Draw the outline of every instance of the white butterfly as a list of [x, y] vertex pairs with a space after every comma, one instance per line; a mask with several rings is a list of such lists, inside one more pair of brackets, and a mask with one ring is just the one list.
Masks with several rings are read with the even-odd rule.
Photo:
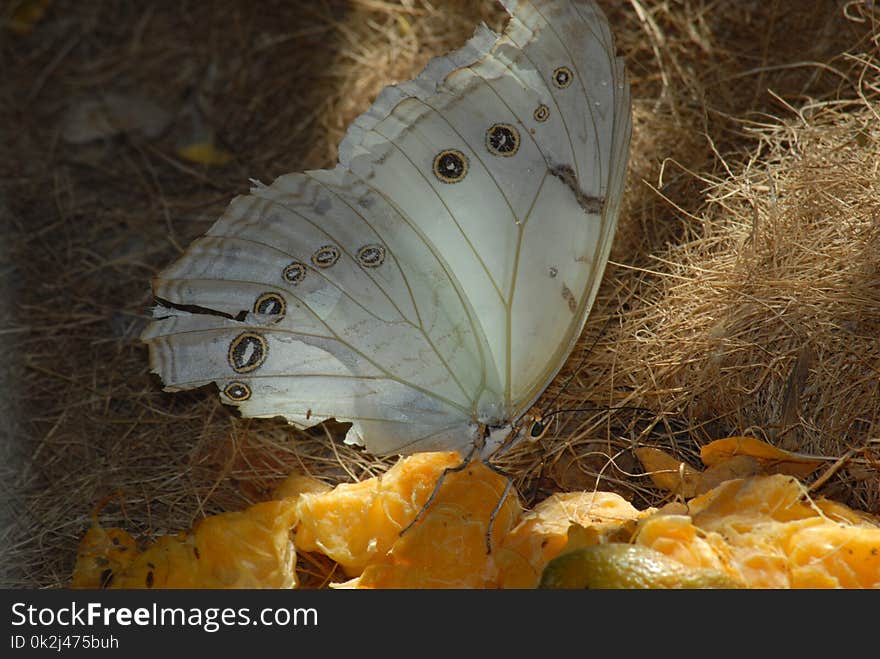
[[339, 163], [334, 169], [288, 174], [233, 200], [219, 221], [153, 282], [159, 306], [142, 338], [149, 344], [152, 368], [172, 392], [217, 382], [223, 399], [251, 417], [284, 416], [297, 427], [309, 427], [331, 417], [353, 423], [346, 439], [376, 454], [478, 449], [484, 457], [524, 436], [527, 412], [561, 368], [579, 336], [598, 289], [613, 238], [625, 174], [631, 128], [629, 88], [622, 59], [615, 56], [612, 36], [604, 15], [592, 0], [501, 0], [512, 16], [502, 36], [482, 25], [463, 48], [433, 60], [415, 80], [384, 89], [370, 109], [353, 122], [339, 148]]

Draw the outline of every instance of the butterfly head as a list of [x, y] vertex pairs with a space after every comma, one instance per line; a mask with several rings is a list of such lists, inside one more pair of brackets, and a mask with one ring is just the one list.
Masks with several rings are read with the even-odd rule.
[[537, 443], [545, 436], [549, 427], [549, 419], [545, 418], [535, 407], [520, 418], [516, 423], [499, 426], [495, 426], [484, 424], [480, 425], [482, 436], [479, 452], [483, 457], [503, 455], [511, 448], [522, 441], [527, 441], [531, 443]]
[[526, 439], [532, 442], [536, 442], [542, 439], [546, 434], [549, 427], [549, 423], [544, 418], [539, 415], [526, 418], [527, 426], [523, 429], [526, 433]]

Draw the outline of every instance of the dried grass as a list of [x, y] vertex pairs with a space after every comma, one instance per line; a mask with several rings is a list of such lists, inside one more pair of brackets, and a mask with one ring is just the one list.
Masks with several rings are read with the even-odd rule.
[[[331, 165], [345, 127], [385, 84], [413, 76], [429, 58], [461, 44], [479, 19], [500, 27], [501, 10], [479, 0], [327, 0], [249, 3], [81, 3], [56, 1], [30, 36], [0, 39], [0, 126], [0, 205], [3, 308], [0, 315], [0, 380], [7, 388], [2, 463], [3, 535], [0, 544], [3, 586], [58, 587], [68, 583], [76, 548], [96, 501], [118, 492], [101, 513], [102, 524], [123, 526], [144, 539], [190, 526], [200, 516], [264, 498], [275, 483], [295, 468], [335, 482], [373, 476], [391, 464], [343, 446], [333, 425], [300, 434], [279, 421], [244, 420], [218, 402], [212, 389], [166, 395], [148, 372], [146, 350], [135, 340], [145, 321], [150, 277], [212, 223], [234, 194], [245, 191], [250, 177], [268, 181], [281, 173]], [[880, 167], [878, 13], [868, 2], [737, 2], [632, 0], [605, 3], [633, 82], [635, 128], [625, 205], [607, 276], [580, 346], [543, 400], [547, 410], [564, 409], [541, 444], [519, 448], [501, 461], [530, 502], [558, 489], [615, 489], [641, 504], [663, 501], [631, 453], [640, 444], [664, 447], [695, 466], [703, 442], [749, 432], [789, 448], [845, 459], [821, 481], [821, 492], [872, 513], [880, 512], [878, 465], [880, 397]], [[86, 146], [67, 145], [59, 137], [59, 119], [72, 100], [107, 91], [138, 91], [179, 114], [160, 140], [129, 135]], [[207, 169], [178, 159], [175, 150], [192, 126], [183, 110], [196, 102], [233, 163]], [[333, 569], [327, 562], [308, 555], [301, 566], [319, 584]]]

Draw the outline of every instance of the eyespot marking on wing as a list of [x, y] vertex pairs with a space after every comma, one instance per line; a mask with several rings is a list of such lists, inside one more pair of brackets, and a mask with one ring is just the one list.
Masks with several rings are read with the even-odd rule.
[[224, 386], [223, 393], [226, 397], [235, 402], [242, 402], [248, 400], [252, 394], [251, 388], [246, 383], [239, 381], [233, 381]]
[[312, 255], [311, 260], [314, 265], [319, 268], [328, 268], [336, 264], [340, 257], [340, 249], [334, 245], [325, 245], [321, 247]]
[[565, 89], [571, 85], [574, 77], [573, 72], [566, 66], [560, 66], [554, 70], [552, 78], [555, 86], [560, 89]]
[[486, 144], [488, 151], [492, 154], [497, 156], [508, 157], [514, 156], [518, 151], [520, 144], [520, 135], [518, 130], [510, 124], [504, 123], [495, 123], [486, 131]]
[[268, 351], [268, 345], [266, 339], [261, 335], [255, 332], [242, 332], [230, 344], [228, 351], [228, 361], [231, 368], [237, 373], [248, 373], [257, 370], [265, 361]]
[[357, 252], [356, 257], [359, 263], [364, 267], [374, 268], [383, 264], [385, 259], [386, 253], [385, 249], [382, 245], [374, 244], [369, 244], [361, 247]]
[[450, 184], [459, 182], [464, 179], [468, 171], [468, 160], [466, 155], [460, 151], [453, 149], [447, 149], [442, 151], [434, 158], [433, 169], [435, 175], [441, 182]]
[[254, 313], [264, 315], [278, 316], [278, 321], [286, 314], [286, 303], [283, 297], [277, 293], [271, 292], [267, 292], [259, 296], [255, 302], [253, 308]]
[[307, 272], [307, 266], [303, 263], [299, 261], [293, 261], [283, 269], [282, 276], [285, 281], [291, 284], [296, 285], [303, 281]]
[[545, 104], [541, 104], [534, 110], [533, 115], [534, 120], [540, 123], [546, 122], [550, 115], [550, 111], [549, 107]]

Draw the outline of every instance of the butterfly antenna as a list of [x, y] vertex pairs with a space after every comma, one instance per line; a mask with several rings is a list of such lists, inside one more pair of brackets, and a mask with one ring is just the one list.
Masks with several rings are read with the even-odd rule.
[[619, 411], [624, 410], [635, 411], [650, 414], [655, 414], [655, 411], [650, 409], [636, 406], [595, 406], [593, 407], [569, 408], [558, 409], [543, 416], [541, 420], [545, 420], [562, 413], [590, 412], [607, 411]]

